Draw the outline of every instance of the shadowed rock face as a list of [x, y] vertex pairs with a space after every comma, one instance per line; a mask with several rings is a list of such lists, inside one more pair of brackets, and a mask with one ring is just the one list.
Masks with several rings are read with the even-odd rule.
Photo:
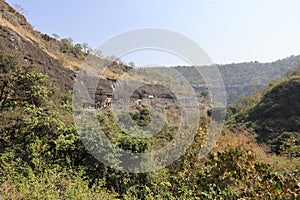
[[[105, 79], [87, 75], [86, 72], [81, 72], [86, 74], [82, 77], [86, 77], [79, 82], [83, 85], [80, 86], [89, 93], [89, 96], [82, 95], [82, 103], [93, 105], [96, 104], [97, 107], [101, 107], [106, 102], [107, 98], [113, 98], [117, 99], [124, 98], [129, 98], [132, 100], [147, 98], [149, 98], [149, 96], [153, 96], [154, 98], [169, 99], [175, 99], [175, 95], [167, 88], [161, 85], [154, 85], [146, 84], [139, 87], [132, 92], [132, 94], [127, 94], [129, 86], [135, 88], [134, 85], [135, 81], [127, 85], [127, 83], [122, 83], [120, 87], [116, 86], [118, 84], [117, 80]], [[117, 88], [118, 91], [114, 92], [114, 88]], [[136, 82], [137, 86], [139, 84]]]
[[175, 97], [175, 95], [166, 87], [162, 85], [156, 85], [146, 84], [135, 90], [135, 91], [131, 96], [131, 98], [138, 99], [144, 98], [149, 96], [149, 95], [154, 97], [157, 98], [174, 99]]

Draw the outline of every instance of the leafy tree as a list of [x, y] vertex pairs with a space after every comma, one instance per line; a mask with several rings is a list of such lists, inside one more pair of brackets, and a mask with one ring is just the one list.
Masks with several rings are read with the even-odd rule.
[[74, 56], [78, 58], [82, 58], [83, 56], [83, 49], [82, 45], [77, 43], [77, 44], [74, 45], [73, 52]]
[[129, 61], [131, 62], [128, 62], [128, 65], [132, 67], [135, 67], [135, 63], [133, 61]]
[[73, 45], [72, 42], [73, 44], [73, 39], [71, 38], [65, 38], [61, 39], [62, 46], [61, 51], [64, 53], [70, 53], [72, 50]]

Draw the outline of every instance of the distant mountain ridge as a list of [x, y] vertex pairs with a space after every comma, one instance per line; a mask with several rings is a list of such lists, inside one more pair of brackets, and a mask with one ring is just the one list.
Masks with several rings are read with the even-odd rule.
[[[251, 95], [253, 93], [257, 90], [262, 89], [267, 87], [271, 81], [275, 80], [285, 75], [289, 70], [297, 68], [299, 64], [300, 55], [296, 56], [292, 56], [272, 62], [268, 63], [253, 62], [235, 63], [222, 65], [218, 64], [216, 65], [218, 68], [223, 79], [224, 84], [227, 94], [227, 102], [230, 104], [242, 97]], [[180, 72], [192, 85], [196, 91], [200, 92], [207, 89], [205, 83], [196, 69], [191, 67], [183, 66], [178, 66], [173, 67]]]
[[299, 65], [300, 55], [296, 56], [292, 56], [269, 63], [251, 62], [223, 65], [217, 65], [223, 78], [224, 83], [228, 97], [228, 102], [231, 103], [244, 96], [248, 96], [257, 90], [262, 89], [267, 87], [271, 81], [275, 80], [285, 75], [289, 70], [297, 68]]

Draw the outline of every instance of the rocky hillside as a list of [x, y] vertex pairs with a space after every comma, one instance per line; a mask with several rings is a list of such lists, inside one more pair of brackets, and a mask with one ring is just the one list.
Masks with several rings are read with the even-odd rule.
[[[23, 58], [24, 62], [33, 68], [37, 69], [48, 76], [55, 86], [57, 86], [63, 91], [72, 90], [76, 71], [83, 62], [88, 53], [82, 51], [78, 51], [71, 46], [66, 49], [65, 40], [58, 40], [46, 34], [41, 33], [33, 29], [31, 25], [27, 22], [26, 18], [9, 5], [4, 0], [0, 0], [0, 36], [1, 46], [16, 50]], [[103, 102], [106, 97], [112, 95], [112, 88], [115, 81], [127, 71], [132, 67], [130, 67], [118, 62], [114, 62], [105, 58], [99, 58], [95, 57], [96, 62], [108, 65], [106, 71], [102, 72], [105, 78], [100, 80], [97, 88], [91, 88], [88, 87], [90, 94], [96, 95], [96, 101], [100, 101]], [[85, 65], [85, 69], [87, 73], [92, 74], [90, 79], [100, 79], [97, 76], [93, 77], [97, 72], [92, 67]], [[163, 96], [171, 96], [166, 91], [155, 88], [158, 93]], [[145, 90], [144, 93], [152, 93], [153, 89], [148, 86], [149, 91]]]
[[[14, 50], [23, 56], [24, 61], [30, 65], [31, 67], [39, 69], [43, 73], [49, 76], [56, 86], [59, 86], [63, 91], [70, 90], [73, 84], [74, 74], [69, 68], [72, 68], [68, 65], [71, 62], [65, 64], [61, 61], [68, 60], [67, 57], [64, 59], [60, 59], [59, 56], [64, 57], [59, 51], [61, 47], [61, 43], [55, 39], [48, 36], [37, 31], [35, 31], [22, 15], [17, 12], [4, 1], [0, 0], [0, 38], [2, 45]], [[80, 60], [76, 60], [78, 66], [79, 61]], [[73, 68], [76, 66], [72, 66]]]

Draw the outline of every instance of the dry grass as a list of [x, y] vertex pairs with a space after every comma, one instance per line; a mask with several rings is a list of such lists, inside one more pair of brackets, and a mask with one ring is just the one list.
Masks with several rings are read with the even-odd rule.
[[58, 58], [55, 55], [48, 51], [46, 47], [42, 45], [41, 39], [40, 39], [32, 34], [30, 31], [24, 29], [20, 26], [15, 26], [8, 21], [2, 18], [0, 18], [0, 23], [1, 25], [9, 28], [17, 33], [25, 40], [29, 42], [36, 42], [39, 46], [41, 50], [42, 50], [52, 57], [56, 59]]
[[43, 39], [36, 36], [32, 33], [30, 31], [26, 30], [20, 26], [15, 26], [5, 19], [0, 17], [0, 25], [8, 28], [19, 34], [24, 40], [30, 42], [30, 43], [35, 42], [38, 44], [39, 48], [53, 58], [60, 61], [63, 66], [69, 69], [74, 70], [74, 69], [79, 68], [82, 63], [82, 61], [73, 57], [67, 55], [60, 52], [54, 51], [49, 48], [49, 44], [43, 40]]

